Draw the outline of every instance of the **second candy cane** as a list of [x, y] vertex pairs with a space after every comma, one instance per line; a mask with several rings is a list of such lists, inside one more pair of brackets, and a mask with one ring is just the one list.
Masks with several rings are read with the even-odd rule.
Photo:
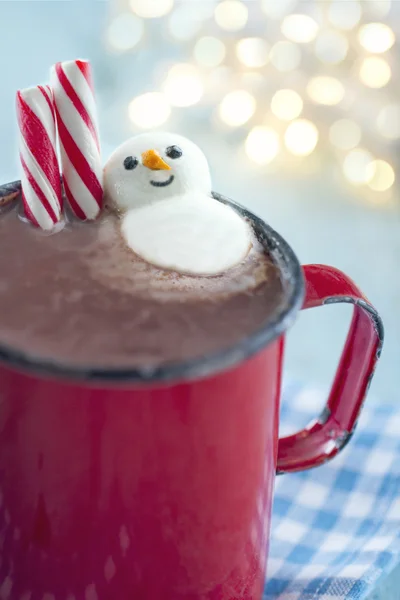
[[96, 111], [90, 65], [87, 61], [77, 60], [59, 63], [53, 67], [51, 75], [51, 84], [53, 89], [60, 146], [63, 179], [65, 195], [75, 215], [82, 220], [95, 219], [101, 210], [103, 199], [102, 169]]

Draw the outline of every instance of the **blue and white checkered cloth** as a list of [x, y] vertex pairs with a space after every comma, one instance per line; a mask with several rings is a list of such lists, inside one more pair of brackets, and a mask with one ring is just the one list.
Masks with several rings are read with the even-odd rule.
[[[264, 600], [362, 600], [368, 596], [380, 576], [391, 571], [400, 561], [400, 408], [379, 405], [369, 397], [355, 434], [345, 449], [332, 462], [310, 471], [277, 477], [272, 526], [271, 543]], [[291, 433], [303, 426], [321, 410], [326, 396], [320, 389], [302, 388], [290, 382], [285, 388], [281, 417], [281, 434]]]

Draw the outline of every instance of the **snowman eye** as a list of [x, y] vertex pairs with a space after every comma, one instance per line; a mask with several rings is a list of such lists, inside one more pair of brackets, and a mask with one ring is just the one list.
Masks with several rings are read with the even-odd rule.
[[183, 153], [180, 147], [176, 145], [174, 145], [166, 148], [166, 154], [169, 158], [176, 159], [181, 157]]
[[138, 164], [138, 160], [137, 158], [132, 156], [127, 156], [129, 157], [126, 157], [123, 163], [126, 170], [132, 170], [136, 168]]

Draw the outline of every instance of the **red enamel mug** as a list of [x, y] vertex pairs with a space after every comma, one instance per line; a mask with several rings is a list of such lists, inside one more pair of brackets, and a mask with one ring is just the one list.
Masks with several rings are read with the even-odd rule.
[[[383, 329], [380, 317], [352, 281], [337, 269], [317, 264], [302, 268], [290, 247], [277, 233], [250, 212], [215, 193], [216, 200], [228, 203], [253, 223], [256, 234], [279, 267], [286, 290], [284, 306], [273, 322], [222, 353], [154, 370], [71, 370], [59, 364], [45, 364], [1, 346], [0, 351], [0, 447], [0, 599], [12, 600], [260, 600], [264, 585], [275, 474], [291, 472], [316, 466], [335, 456], [351, 437], [382, 346]], [[278, 428], [284, 334], [300, 309], [338, 302], [352, 303], [355, 312], [334, 382], [324, 412], [299, 433], [278, 440]]]

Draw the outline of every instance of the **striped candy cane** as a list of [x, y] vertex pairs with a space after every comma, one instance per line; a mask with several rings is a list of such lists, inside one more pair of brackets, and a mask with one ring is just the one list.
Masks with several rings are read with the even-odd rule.
[[51, 80], [55, 101], [56, 114], [60, 144], [63, 179], [65, 194], [75, 215], [82, 220], [89, 219], [95, 219], [101, 209], [103, 200], [102, 169], [96, 111], [90, 65], [88, 61], [76, 60], [56, 64], [52, 69]]
[[18, 91], [16, 101], [17, 116], [20, 131], [19, 146], [21, 168], [21, 180], [22, 192], [25, 214], [33, 224], [45, 230], [50, 230], [60, 221], [62, 212], [62, 201], [60, 175], [58, 161], [56, 153], [56, 138], [55, 115], [52, 92], [48, 86], [38, 86]]

